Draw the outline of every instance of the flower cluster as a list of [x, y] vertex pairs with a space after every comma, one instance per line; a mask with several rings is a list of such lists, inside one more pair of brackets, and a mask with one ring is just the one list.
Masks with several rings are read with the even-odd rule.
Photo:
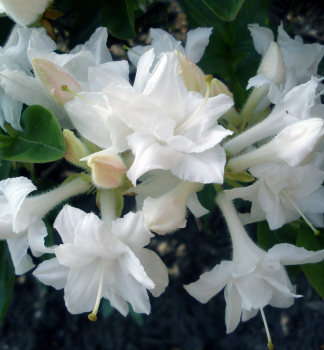
[[[33, 273], [40, 281], [57, 289], [64, 289], [65, 304], [71, 313], [91, 312], [89, 318], [95, 321], [101, 298], [106, 298], [123, 316], [128, 313], [128, 302], [137, 313], [151, 313], [147, 289], [157, 298], [168, 285], [167, 268], [156, 253], [144, 247], [149, 244], [154, 232], [161, 235], [171, 233], [186, 226], [187, 208], [198, 218], [209, 212], [199, 203], [197, 193], [207, 184], [214, 184], [217, 193], [216, 200], [228, 224], [233, 246], [233, 260], [220, 262], [212, 271], [203, 274], [198, 281], [184, 287], [193, 296], [204, 304], [225, 287], [227, 332], [232, 332], [240, 322], [250, 319], [267, 305], [284, 308], [293, 304], [295, 293], [283, 266], [315, 263], [324, 259], [324, 251], [311, 252], [290, 244], [277, 244], [266, 252], [256, 245], [246, 232], [242, 224], [267, 220], [271, 231], [302, 217], [317, 235], [319, 227], [323, 227], [324, 199], [324, 169], [323, 165], [324, 111], [320, 100], [321, 78], [316, 75], [318, 64], [324, 54], [324, 47], [317, 44], [305, 45], [297, 38], [291, 39], [280, 25], [276, 43], [272, 31], [254, 24], [250, 28], [256, 50], [263, 56], [256, 76], [250, 79], [248, 88], [254, 88], [241, 112], [234, 107], [233, 96], [224, 83], [204, 73], [197, 65], [208, 44], [212, 28], [199, 28], [188, 32], [186, 47], [166, 32], [159, 29], [150, 29], [151, 44], [144, 47], [137, 46], [129, 51], [129, 59], [136, 68], [134, 83], [130, 83], [130, 65], [128, 61], [113, 61], [106, 45], [108, 36], [106, 28], [98, 28], [88, 41], [65, 54], [56, 54], [56, 43], [41, 29], [23, 28], [37, 19], [16, 17], [14, 2], [0, 1], [0, 10], [6, 12], [21, 25], [15, 27], [6, 45], [0, 51], [0, 125], [5, 130], [24, 130], [20, 121], [22, 105], [40, 105], [53, 113], [62, 128], [66, 147], [65, 160], [82, 169], [82, 173], [57, 188], [46, 193], [29, 196], [36, 188], [31, 181], [22, 177], [0, 181], [0, 239], [7, 240], [17, 275], [24, 273], [35, 267], [27, 248], [36, 258], [48, 252], [56, 256], [39, 264]], [[100, 217], [68, 205], [64, 206], [53, 223], [63, 243], [47, 248], [44, 242], [47, 231], [42, 219], [50, 210], [71, 196], [96, 191]], [[123, 207], [123, 196], [136, 195], [137, 213], [131, 212], [120, 218]], [[251, 212], [238, 216], [232, 202], [237, 197], [252, 203]], [[37, 5], [46, 7], [48, 2], [38, 1]], [[251, 186], [243, 183], [255, 181]], [[222, 190], [225, 181], [227, 190]]]

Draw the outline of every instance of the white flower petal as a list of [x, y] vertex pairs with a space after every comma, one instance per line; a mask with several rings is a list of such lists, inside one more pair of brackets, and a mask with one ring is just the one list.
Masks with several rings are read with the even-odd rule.
[[187, 34], [187, 39], [185, 49], [185, 53], [188, 58], [194, 63], [198, 63], [202, 57], [209, 42], [209, 38], [212, 32], [212, 28], [197, 28], [193, 30], [190, 30]]

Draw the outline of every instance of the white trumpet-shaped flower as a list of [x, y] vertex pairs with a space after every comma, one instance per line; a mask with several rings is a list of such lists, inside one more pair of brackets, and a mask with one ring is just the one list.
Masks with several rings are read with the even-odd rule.
[[58, 216], [54, 224], [64, 243], [55, 248], [56, 258], [44, 262], [34, 271], [34, 275], [45, 284], [50, 285], [58, 289], [64, 288], [66, 306], [71, 313], [76, 314], [93, 310], [90, 319], [95, 320], [101, 297], [109, 299], [112, 306], [125, 316], [128, 312], [127, 301], [131, 304], [135, 312], [150, 314], [150, 304], [147, 289], [155, 296], [159, 296], [164, 290], [168, 283], [167, 269], [159, 257], [153, 252], [144, 248], [149, 242], [152, 235], [145, 224], [142, 212], [127, 214], [124, 218], [113, 221], [110, 228], [94, 214], [89, 214], [69, 206], [65, 206]]
[[225, 287], [226, 312], [225, 318], [227, 333], [233, 332], [241, 320], [246, 321], [255, 316], [260, 308], [261, 311], [267, 304], [275, 307], [286, 308], [292, 305], [295, 297], [301, 297], [296, 295], [290, 281], [284, 266], [314, 263], [324, 260], [324, 250], [314, 252], [303, 249], [290, 244], [277, 244], [267, 252], [259, 248], [250, 238], [244, 229], [231, 202], [226, 197], [222, 192], [217, 197], [216, 201], [223, 213], [230, 231], [233, 247], [233, 261], [223, 261], [209, 272], [202, 274], [197, 282], [185, 286], [186, 290], [200, 302], [205, 303], [218, 293]]
[[231, 159], [228, 163], [228, 168], [235, 172], [241, 171], [250, 167], [261, 163], [272, 162], [287, 164], [292, 167], [306, 165], [310, 164], [313, 158], [315, 157], [317, 149], [324, 137], [324, 121], [319, 118], [312, 118], [300, 121], [287, 126], [281, 131], [268, 143], [252, 151]]
[[258, 179], [253, 185], [242, 188], [236, 188], [225, 192], [229, 199], [241, 198], [252, 202], [251, 213], [240, 215], [244, 224], [258, 221], [267, 220], [271, 230], [277, 229], [286, 223], [299, 219], [302, 212], [316, 227], [323, 227], [324, 199], [324, 189], [322, 185], [324, 178], [324, 172], [313, 165], [292, 168], [286, 165], [278, 165], [264, 164], [249, 169], [252, 175]]
[[39, 245], [42, 244], [39, 240], [44, 239], [40, 236], [35, 236], [31, 237], [28, 229], [32, 219], [34, 223], [38, 220], [39, 221], [53, 208], [61, 202], [70, 197], [89, 190], [90, 185], [80, 178], [72, 181], [65, 185], [46, 193], [26, 198], [29, 194], [37, 189], [28, 178], [20, 177], [18, 178], [11, 178], [0, 182], [0, 239], [7, 239], [9, 248], [15, 268], [16, 274], [23, 274], [34, 266], [30, 258], [27, 254], [27, 250], [29, 246], [37, 254]]
[[163, 30], [159, 29], [151, 28], [150, 30], [151, 44], [144, 47], [140, 46], [135, 46], [128, 52], [128, 56], [131, 62], [137, 67], [140, 57], [146, 52], [153, 48], [155, 57], [158, 58], [162, 54], [168, 52], [172, 52], [176, 50], [187, 56], [193, 63], [198, 63], [202, 57], [207, 46], [209, 42], [209, 38], [212, 32], [212, 28], [197, 28], [188, 32], [187, 37], [185, 49], [180, 42], [173, 38], [170, 34]]
[[134, 133], [127, 137], [129, 146], [135, 156], [134, 162], [126, 174], [135, 186], [137, 179], [147, 172], [156, 169], [168, 170], [181, 179], [201, 183], [222, 183], [225, 161], [225, 152], [219, 144], [225, 137], [233, 133], [217, 124], [217, 120], [232, 107], [233, 101], [230, 97], [223, 94], [210, 98], [210, 89], [206, 94], [205, 98], [195, 92], [188, 92], [181, 77], [178, 73], [178, 57], [173, 53], [165, 53], [150, 75], [149, 70], [154, 58], [152, 49], [142, 56], [138, 69], [140, 75], [136, 76], [134, 87], [111, 84], [104, 90], [108, 97], [109, 103], [113, 111]]

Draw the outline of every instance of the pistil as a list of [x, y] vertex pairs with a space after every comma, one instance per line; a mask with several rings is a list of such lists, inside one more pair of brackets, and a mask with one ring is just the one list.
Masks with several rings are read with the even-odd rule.
[[281, 190], [281, 192], [289, 201], [292, 205], [305, 221], [312, 230], [314, 232], [315, 236], [318, 236], [320, 233], [320, 231], [316, 229], [306, 217], [296, 204], [288, 194], [285, 190]]
[[274, 348], [274, 346], [272, 342], [268, 326], [263, 309], [261, 307], [260, 310], [264, 324], [267, 336], [268, 342], [267, 346], [269, 348], [267, 349], [273, 350]]
[[91, 314], [88, 315], [88, 319], [94, 322], [95, 321], [97, 320], [97, 314], [102, 296], [102, 291], [104, 276], [106, 268], [106, 260], [104, 259], [102, 259], [103, 263], [102, 264], [101, 276], [99, 285], [98, 290], [97, 298], [95, 304], [94, 308]]
[[175, 134], [184, 129], [190, 122], [196, 118], [196, 117], [202, 110], [205, 106], [210, 96], [211, 90], [212, 77], [211, 75], [207, 75], [205, 79], [207, 86], [206, 92], [204, 100], [201, 105], [191, 117], [182, 124], [179, 125], [174, 131]]

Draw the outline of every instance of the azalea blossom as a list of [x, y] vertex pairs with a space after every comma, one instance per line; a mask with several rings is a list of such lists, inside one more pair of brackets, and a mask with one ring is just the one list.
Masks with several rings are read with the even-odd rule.
[[[250, 238], [244, 229], [238, 217], [232, 202], [227, 199], [225, 193], [219, 193], [216, 201], [223, 213], [229, 229], [233, 246], [233, 256], [232, 261], [223, 261], [209, 272], [203, 273], [198, 281], [186, 286], [185, 289], [200, 302], [206, 303], [225, 287], [224, 291], [226, 303], [225, 321], [228, 333], [233, 332], [241, 320], [246, 321], [255, 316], [260, 308], [262, 314], [264, 306], [269, 305], [276, 307], [286, 308], [292, 305], [295, 297], [301, 297], [295, 293], [284, 266], [314, 263], [324, 260], [324, 250], [313, 252], [284, 243], [275, 245], [267, 253], [257, 246]], [[269, 335], [268, 342], [272, 343]]]
[[152, 235], [145, 224], [142, 212], [134, 213], [128, 213], [124, 218], [115, 220], [107, 225], [94, 214], [88, 214], [78, 209], [66, 205], [56, 219], [54, 225], [62, 238], [63, 244], [55, 248], [56, 258], [44, 262], [34, 271], [34, 275], [45, 284], [50, 285], [58, 289], [64, 288], [66, 306], [71, 313], [76, 314], [93, 310], [89, 319], [95, 320], [100, 300], [103, 297], [109, 300], [112, 306], [125, 316], [128, 312], [127, 301], [131, 304], [135, 312], [150, 314], [150, 304], [147, 289], [155, 296], [159, 296], [164, 290], [168, 283], [168, 275], [166, 267], [158, 256], [153, 252], [143, 247], [148, 244]]
[[137, 68], [140, 57], [146, 52], [153, 48], [155, 57], [157, 58], [154, 63], [154, 66], [157, 62], [157, 59], [160, 58], [160, 55], [167, 52], [172, 52], [176, 50], [180, 52], [186, 56], [194, 63], [198, 63], [202, 57], [207, 46], [209, 42], [209, 38], [212, 32], [212, 28], [197, 28], [188, 32], [187, 35], [186, 45], [185, 48], [182, 46], [181, 42], [174, 39], [170, 34], [163, 30], [159, 29], [152, 28], [150, 29], [151, 45], [143, 46], [136, 46], [128, 51], [128, 56], [131, 61]]
[[[37, 41], [34, 46], [38, 49], [42, 49], [42, 41], [46, 40], [47, 36], [43, 28], [32, 29], [22, 28], [18, 26], [15, 26], [10, 35], [6, 44], [3, 48], [0, 48], [0, 80], [3, 71], [8, 70], [15, 70], [31, 76], [30, 70], [32, 69], [31, 63], [29, 61], [27, 55], [27, 47], [31, 36], [37, 34], [41, 40]], [[7, 95], [3, 88], [0, 85], [0, 125], [2, 128], [5, 122], [9, 123], [16, 130], [22, 130], [20, 124], [19, 124], [22, 106], [22, 103], [14, 99]]]
[[210, 89], [204, 99], [200, 94], [193, 92], [188, 92], [181, 77], [177, 72], [178, 62], [177, 55], [166, 52], [150, 75], [149, 70], [154, 58], [152, 50], [142, 56], [133, 88], [115, 84], [111, 84], [104, 89], [113, 112], [130, 128], [135, 131], [127, 138], [129, 146], [135, 156], [134, 162], [126, 174], [134, 185], [139, 177], [151, 170], [158, 169], [169, 170], [180, 179], [198, 183], [223, 182], [223, 172], [225, 161], [225, 151], [219, 146], [220, 140], [233, 133], [217, 124], [217, 119], [229, 110], [233, 104], [232, 99], [224, 94], [209, 98]]
[[250, 167], [261, 163], [272, 162], [287, 164], [292, 167], [310, 164], [313, 158], [315, 157], [317, 149], [324, 137], [324, 121], [319, 118], [311, 118], [309, 119], [300, 121], [289, 125], [281, 131], [268, 143], [256, 149], [229, 160], [227, 164], [228, 168], [234, 172], [239, 172]]
[[111, 56], [106, 45], [108, 35], [106, 28], [98, 28], [85, 45], [79, 46], [73, 50], [68, 54], [58, 54], [53, 52], [56, 48], [56, 44], [48, 37], [42, 39], [38, 33], [33, 31], [28, 44], [28, 59], [32, 63], [36, 77], [30, 76], [23, 72], [10, 69], [6, 69], [1, 72], [1, 85], [7, 94], [13, 99], [29, 105], [39, 104], [48, 109], [54, 114], [63, 127], [72, 127], [63, 105], [74, 97], [60, 89], [62, 85], [67, 85], [77, 93], [83, 90], [89, 90], [87, 73], [89, 68], [112, 60]]
[[225, 192], [229, 199], [241, 198], [252, 202], [251, 213], [247, 214], [240, 214], [244, 224], [258, 221], [267, 220], [271, 230], [276, 230], [286, 223], [299, 219], [302, 212], [316, 227], [323, 227], [324, 199], [324, 189], [322, 185], [324, 178], [324, 172], [320, 170], [314, 165], [309, 165], [302, 167], [296, 167], [292, 168], [286, 165], [272, 164], [262, 164], [249, 169], [252, 175], [258, 179], [255, 183], [250, 186], [239, 188], [235, 188]]
[[[317, 74], [317, 68], [324, 54], [324, 46], [316, 43], [314, 44], [304, 44], [302, 38], [296, 35], [295, 39], [290, 38], [288, 34], [284, 30], [282, 22], [278, 29], [278, 35], [277, 42], [283, 56], [284, 64], [287, 69], [294, 68], [298, 84], [307, 82], [311, 76]], [[272, 31], [268, 28], [261, 27], [257, 24], [253, 24], [248, 26], [254, 42], [255, 49], [263, 56], [266, 52], [270, 44], [275, 39]]]
[[46, 193], [31, 197], [27, 197], [29, 194], [37, 189], [28, 178], [20, 177], [18, 178], [11, 178], [0, 182], [0, 239], [6, 239], [8, 243], [9, 248], [15, 268], [16, 274], [23, 274], [34, 266], [30, 258], [27, 254], [27, 250], [29, 246], [37, 252], [39, 244], [40, 237], [34, 236], [32, 239], [28, 231], [32, 217], [34, 222], [41, 219], [54, 207], [64, 200], [72, 196], [85, 192], [89, 189], [90, 185], [79, 177], [65, 185]]

